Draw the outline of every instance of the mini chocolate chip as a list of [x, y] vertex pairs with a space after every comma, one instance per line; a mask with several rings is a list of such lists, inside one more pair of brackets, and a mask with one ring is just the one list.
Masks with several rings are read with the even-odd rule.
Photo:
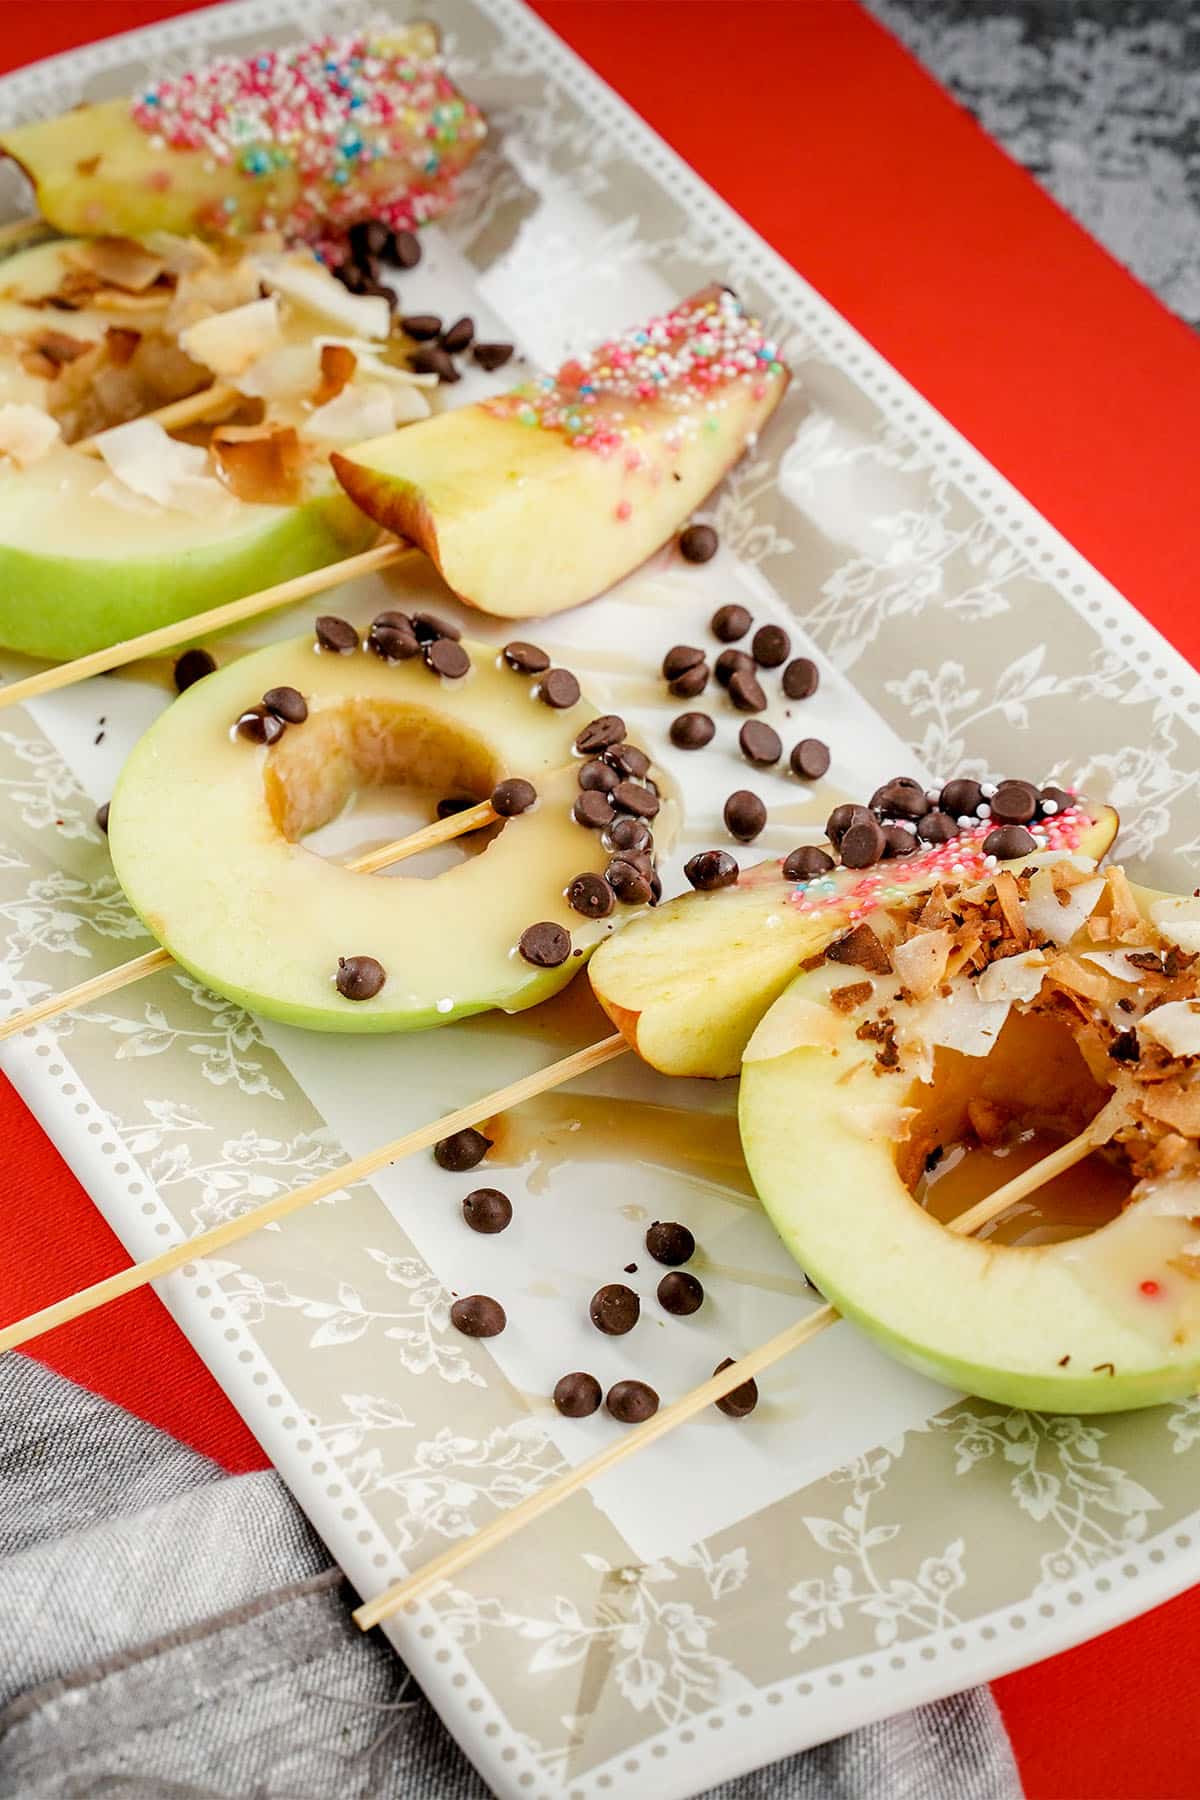
[[436, 375], [441, 384], [458, 383], [460, 375], [450, 355], [440, 344], [424, 344], [412, 353], [409, 360], [411, 369], [417, 373]]
[[611, 797], [613, 806], [620, 811], [644, 819], [653, 819], [661, 809], [658, 795], [648, 787], [639, 785], [631, 780], [622, 780], [613, 791]]
[[1036, 817], [1039, 805], [1038, 791], [1029, 783], [1018, 780], [1005, 780], [1000, 783], [990, 801], [992, 819], [999, 825], [1006, 824], [1024, 825]]
[[390, 260], [394, 261], [402, 268], [407, 270], [415, 267], [420, 263], [422, 256], [422, 247], [416, 234], [408, 230], [401, 230], [393, 234], [390, 250]]
[[679, 1270], [674, 1270], [663, 1277], [657, 1286], [657, 1299], [665, 1311], [676, 1316], [689, 1316], [698, 1310], [704, 1301], [704, 1290], [700, 1281], [692, 1274]]
[[435, 1143], [433, 1151], [435, 1160], [441, 1168], [453, 1173], [461, 1173], [475, 1168], [485, 1157], [494, 1142], [476, 1128], [464, 1128]]
[[839, 848], [846, 833], [854, 823], [867, 821], [874, 822], [870, 810], [856, 803], [843, 803], [833, 809], [826, 823], [826, 834], [835, 848]]
[[632, 1378], [616, 1382], [610, 1389], [606, 1398], [606, 1406], [611, 1416], [619, 1422], [635, 1424], [643, 1422], [653, 1416], [658, 1410], [660, 1402], [657, 1392], [647, 1384]]
[[900, 823], [888, 823], [883, 826], [885, 841], [885, 857], [903, 857], [913, 854], [920, 846], [915, 832], [906, 829]]
[[738, 670], [732, 676], [728, 688], [729, 698], [738, 710], [746, 712], [760, 712], [766, 709], [767, 703], [766, 695], [756, 676], [745, 670]]
[[605, 1335], [620, 1336], [632, 1331], [640, 1316], [640, 1301], [636, 1292], [625, 1285], [616, 1283], [603, 1286], [593, 1295], [589, 1304], [589, 1315], [594, 1326]]
[[984, 856], [994, 856], [1001, 860], [1010, 860], [1027, 855], [1036, 848], [1036, 842], [1031, 833], [1023, 825], [1005, 824], [990, 832], [983, 842]]
[[681, 699], [693, 699], [699, 696], [707, 687], [711, 672], [706, 661], [690, 667], [668, 684], [671, 695]]
[[645, 821], [625, 816], [614, 820], [609, 830], [608, 836], [613, 847], [623, 852], [649, 850], [653, 848], [653, 834], [651, 828]]
[[508, 778], [497, 785], [490, 798], [493, 810], [501, 817], [509, 819], [525, 812], [536, 803], [537, 793], [533, 784], [522, 778]]
[[955, 778], [944, 785], [939, 796], [939, 808], [956, 819], [975, 815], [982, 800], [981, 786], [977, 781], [965, 778]]
[[691, 858], [685, 865], [684, 874], [691, 886], [700, 891], [711, 891], [736, 884], [740, 873], [739, 865], [728, 852], [713, 849], [701, 852]]
[[754, 659], [760, 667], [775, 668], [784, 663], [789, 655], [791, 646], [790, 639], [786, 631], [778, 625], [768, 624], [759, 628], [753, 638], [751, 648]]
[[512, 1203], [504, 1193], [494, 1188], [486, 1187], [474, 1190], [462, 1200], [462, 1209], [464, 1220], [471, 1229], [480, 1234], [493, 1235], [505, 1230], [511, 1222], [513, 1215]]
[[1051, 806], [1060, 813], [1074, 807], [1077, 803], [1076, 797], [1059, 786], [1050, 785], [1040, 790], [1039, 801], [1042, 807]]
[[597, 919], [605, 917], [612, 912], [614, 905], [614, 892], [609, 883], [604, 877], [593, 872], [583, 872], [571, 881], [566, 891], [567, 900], [573, 910], [588, 918]]
[[[752, 1378], [733, 1389], [715, 1402], [716, 1407], [727, 1416], [737, 1419], [744, 1418], [756, 1408], [759, 1398], [759, 1392], [756, 1383]], [[734, 1359], [726, 1357], [714, 1370], [713, 1375], [719, 1374], [732, 1365]]]
[[594, 755], [622, 742], [626, 733], [626, 722], [618, 715], [608, 714], [594, 719], [582, 728], [575, 739], [575, 750], [583, 755]]
[[507, 1323], [506, 1313], [502, 1305], [492, 1297], [483, 1295], [471, 1295], [461, 1297], [453, 1302], [450, 1309], [450, 1319], [455, 1328], [464, 1335], [477, 1338], [492, 1338], [503, 1332]]
[[734, 675], [739, 672], [745, 672], [752, 675], [756, 666], [752, 657], [746, 652], [732, 647], [721, 652], [717, 658], [714, 667], [715, 677], [720, 686], [728, 688]]
[[286, 728], [284, 722], [260, 705], [244, 711], [236, 721], [235, 729], [238, 735], [253, 743], [271, 745], [282, 736]]
[[95, 822], [100, 831], [107, 836], [109, 826], [110, 802], [106, 801], [99, 806], [95, 814]]
[[654, 875], [654, 863], [652, 849], [631, 847], [620, 852], [620, 859], [626, 861], [639, 871], [649, 880]]
[[321, 615], [315, 619], [314, 629], [317, 644], [322, 650], [343, 654], [351, 653], [359, 647], [359, 633], [348, 621], [334, 615]]
[[629, 743], [622, 742], [609, 746], [604, 753], [605, 760], [624, 777], [639, 779], [643, 778], [648, 774], [651, 764], [648, 754], [639, 747]]
[[726, 800], [723, 811], [724, 823], [731, 836], [743, 843], [750, 843], [761, 833], [767, 821], [767, 809], [760, 797], [748, 790], [736, 790]]
[[935, 809], [928, 812], [917, 820], [917, 835], [924, 843], [937, 844], [946, 842], [958, 835], [957, 821], [944, 811]]
[[206, 650], [199, 648], [192, 648], [184, 652], [175, 662], [173, 672], [174, 684], [178, 693], [182, 693], [189, 687], [215, 670], [217, 666], [215, 658]]
[[349, 247], [355, 262], [361, 265], [367, 265], [376, 261], [388, 251], [392, 235], [387, 225], [379, 220], [357, 221], [348, 232]]
[[733, 643], [744, 637], [751, 627], [752, 617], [747, 608], [738, 604], [727, 604], [716, 610], [710, 622], [710, 629], [715, 637], [723, 643]]
[[556, 968], [566, 961], [570, 953], [571, 943], [570, 935], [565, 928], [555, 922], [543, 921], [536, 923], [525, 929], [519, 941], [519, 951], [524, 960], [536, 967]]
[[790, 754], [790, 766], [793, 773], [803, 780], [819, 780], [827, 773], [831, 761], [829, 747], [821, 740], [814, 738], [806, 738], [797, 743]]
[[272, 688], [263, 694], [262, 703], [271, 712], [288, 724], [301, 724], [308, 718], [308, 705], [301, 693], [293, 687], [285, 685]]
[[670, 741], [677, 748], [684, 750], [695, 750], [708, 746], [715, 734], [715, 724], [710, 716], [700, 711], [689, 711], [679, 715], [673, 720], [669, 730]]
[[833, 858], [816, 846], [807, 845], [796, 848], [783, 862], [782, 871], [785, 880], [805, 881], [815, 879], [826, 874], [835, 867]]
[[467, 349], [474, 338], [474, 320], [467, 316], [461, 316], [441, 333], [440, 341], [443, 348], [452, 354], [458, 354]]
[[606, 871], [607, 883], [622, 905], [644, 905], [652, 898], [652, 878], [624, 857], [616, 857], [610, 862]]
[[883, 829], [872, 816], [854, 822], [843, 837], [839, 847], [842, 861], [845, 866], [852, 869], [862, 869], [873, 865], [882, 858], [887, 843]]
[[568, 669], [552, 668], [543, 674], [539, 682], [538, 696], [543, 703], [557, 710], [569, 709], [579, 701], [581, 691], [577, 678]]
[[560, 1414], [569, 1418], [583, 1418], [594, 1414], [601, 1405], [603, 1394], [599, 1382], [589, 1373], [577, 1371], [565, 1375], [558, 1381], [553, 1391], [553, 1403]]
[[584, 791], [597, 791], [603, 793], [611, 793], [619, 783], [620, 778], [616, 770], [599, 758], [590, 758], [579, 767], [577, 777], [578, 787]]
[[446, 679], [457, 680], [465, 676], [471, 667], [470, 656], [463, 646], [453, 639], [441, 638], [427, 644], [424, 650], [424, 660], [431, 671]]
[[662, 660], [661, 671], [663, 678], [668, 681], [672, 681], [689, 669], [706, 661], [704, 650], [691, 646], [679, 644], [667, 651]]
[[710, 560], [716, 552], [719, 544], [718, 534], [713, 527], [705, 524], [697, 524], [687, 527], [679, 536], [679, 550], [684, 559], [695, 564], [703, 564]]
[[820, 679], [817, 665], [809, 658], [801, 657], [789, 662], [782, 676], [782, 689], [786, 698], [795, 701], [807, 699], [817, 691]]
[[612, 823], [614, 815], [612, 804], [605, 793], [595, 790], [588, 790], [580, 793], [573, 804], [572, 815], [576, 822], [589, 829], [602, 830]]
[[411, 621], [401, 614], [381, 614], [372, 624], [367, 640], [368, 649], [385, 661], [396, 662], [411, 659], [420, 653], [421, 645], [413, 629]]
[[522, 641], [513, 641], [504, 646], [502, 656], [510, 669], [519, 674], [528, 675], [542, 674], [550, 668], [550, 659], [546, 653], [535, 645]]
[[688, 1227], [677, 1221], [654, 1221], [646, 1231], [644, 1241], [648, 1252], [658, 1263], [672, 1267], [677, 1267], [689, 1261], [695, 1252], [696, 1245], [694, 1235]]
[[742, 753], [749, 762], [759, 766], [769, 766], [777, 763], [782, 755], [782, 742], [777, 732], [768, 724], [752, 719], [742, 726], [739, 735], [739, 743]]
[[442, 329], [442, 320], [436, 315], [404, 315], [400, 321], [401, 329], [413, 340], [423, 343], [429, 342], [439, 337]]
[[475, 342], [472, 353], [474, 360], [485, 372], [493, 372], [507, 364], [513, 354], [514, 347], [511, 343], [495, 342]]
[[462, 631], [458, 625], [442, 616], [434, 613], [424, 611], [413, 614], [411, 621], [414, 632], [420, 642], [424, 644], [443, 639], [457, 641], [461, 639]]
[[870, 809], [885, 818], [904, 818], [915, 821], [921, 818], [928, 809], [929, 802], [921, 785], [911, 778], [898, 777], [882, 785], [873, 792], [869, 803]]
[[348, 957], [339, 957], [335, 983], [338, 992], [346, 999], [358, 1002], [369, 1000], [379, 993], [386, 981], [386, 972], [379, 961], [373, 957], [357, 955]]

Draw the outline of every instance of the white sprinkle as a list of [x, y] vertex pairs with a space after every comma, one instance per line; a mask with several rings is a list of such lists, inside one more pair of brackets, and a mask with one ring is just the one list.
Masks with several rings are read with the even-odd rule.
[[436, 1004], [436, 1011], [440, 1014], [450, 1013], [454, 1007], [454, 1002], [452, 998], [442, 998]]
[[994, 796], [997, 791], [997, 784], [988, 782], [980, 783], [981, 794], [984, 798], [989, 800]]
[[1044, 800], [1042, 803], [1042, 810], [1048, 816], [1052, 816], [1059, 812], [1059, 808], [1058, 803], [1052, 800]]
[[991, 817], [992, 809], [986, 802], [981, 802], [977, 809], [977, 816], [981, 819], [986, 819]]

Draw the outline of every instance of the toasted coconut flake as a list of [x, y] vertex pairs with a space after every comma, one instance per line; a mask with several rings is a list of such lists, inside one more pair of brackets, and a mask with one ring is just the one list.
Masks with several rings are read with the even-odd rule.
[[1017, 881], [1011, 871], [1003, 870], [997, 873], [994, 883], [995, 894], [1008, 934], [1018, 946], [1023, 948], [1028, 940], [1028, 932], [1023, 913]]
[[1176, 1081], [1144, 1087], [1139, 1091], [1140, 1106], [1145, 1114], [1192, 1140], [1200, 1135], [1200, 1083]]
[[[96, 441], [97, 450], [117, 483], [131, 493], [158, 506], [175, 508], [196, 516], [216, 516], [231, 509], [236, 502], [207, 471], [208, 459], [204, 449], [172, 439], [157, 422], [143, 417], [101, 434]], [[104, 483], [105, 498], [115, 497]]]
[[896, 975], [915, 1000], [925, 999], [944, 979], [953, 941], [948, 929], [929, 930], [894, 946], [891, 953], [892, 964]]
[[60, 440], [60, 428], [57, 421], [41, 408], [30, 404], [6, 403], [0, 406], [0, 453], [19, 468], [27, 467], [43, 458]]
[[981, 1000], [973, 983], [960, 980], [952, 984], [948, 993], [941, 993], [910, 1009], [900, 1024], [901, 1041], [907, 1046], [910, 1039], [926, 1047], [944, 1047], [972, 1057], [985, 1057], [993, 1047], [1008, 1016], [1008, 1000], [988, 1001]]
[[358, 359], [354, 351], [347, 346], [330, 343], [321, 346], [319, 354], [320, 372], [318, 384], [312, 396], [314, 407], [319, 408], [337, 397], [354, 377]]
[[60, 370], [87, 353], [92, 344], [88, 338], [48, 329], [25, 341], [21, 354], [22, 365], [27, 372], [44, 376], [50, 379], [56, 378]]
[[939, 882], [931, 891], [925, 902], [917, 921], [918, 925], [927, 929], [940, 929], [953, 927], [954, 919], [944, 888]]
[[1120, 866], [1110, 866], [1103, 872], [1110, 898], [1110, 935], [1117, 940], [1124, 940], [1144, 933], [1144, 922], [1125, 872]]
[[874, 984], [870, 981], [865, 980], [830, 989], [829, 1004], [837, 1013], [846, 1014], [854, 1011], [871, 1000], [874, 993]]
[[345, 389], [334, 399], [312, 413], [302, 427], [305, 436], [328, 442], [357, 442], [391, 433], [395, 420], [391, 391], [383, 385], [375, 383], [356, 383]]
[[250, 259], [242, 254], [231, 258], [227, 253], [181, 275], [166, 318], [166, 327], [177, 334], [215, 313], [225, 313], [256, 301], [260, 296], [259, 284]]
[[1154, 901], [1149, 908], [1151, 919], [1161, 936], [1168, 942], [1190, 953], [1200, 952], [1200, 896], [1173, 896]]
[[1090, 1002], [1104, 1006], [1113, 998], [1112, 987], [1109, 977], [1100, 971], [1088, 967], [1072, 955], [1061, 955], [1055, 958], [1050, 968], [1050, 977], [1058, 985]]
[[997, 959], [982, 972], [976, 983], [976, 992], [980, 1000], [987, 1003], [1003, 1001], [1026, 1004], [1034, 999], [1041, 990], [1047, 970], [1047, 960], [1040, 951], [1028, 950]]
[[753, 1034], [743, 1054], [743, 1063], [755, 1063], [771, 1060], [800, 1048], [836, 1048], [842, 1039], [842, 1027], [830, 1006], [818, 1003], [792, 990], [784, 993], [766, 1013]]
[[302, 253], [260, 256], [254, 259], [257, 277], [274, 293], [355, 335], [372, 340], [385, 340], [391, 331], [391, 309], [383, 296], [353, 295], [311, 254]]
[[1142, 972], [1130, 963], [1129, 956], [1139, 953], [1138, 946], [1130, 945], [1128, 949], [1110, 949], [1102, 951], [1085, 951], [1081, 953], [1081, 960], [1103, 970], [1108, 975], [1123, 983], [1139, 984], [1142, 979]]
[[64, 253], [64, 260], [95, 277], [99, 286], [119, 289], [128, 294], [142, 294], [167, 272], [167, 262], [137, 241], [123, 237], [99, 237], [73, 244]]
[[825, 953], [828, 959], [843, 964], [860, 967], [872, 973], [889, 973], [892, 967], [888, 951], [878, 934], [868, 923], [862, 922], [833, 943]]
[[292, 427], [222, 427], [213, 433], [211, 446], [219, 477], [238, 500], [252, 504], [295, 505], [300, 499], [305, 456], [296, 432]]
[[1031, 879], [1024, 911], [1025, 922], [1029, 929], [1039, 933], [1057, 944], [1066, 944], [1080, 932], [1106, 888], [1105, 880], [1094, 875], [1079, 879], [1080, 872], [1065, 860], [1037, 872]]
[[182, 331], [179, 338], [180, 345], [189, 357], [205, 365], [221, 378], [235, 378], [264, 354], [278, 346], [281, 341], [279, 303], [271, 296], [204, 319]]
[[1200, 1002], [1189, 1000], [1174, 1000], [1154, 1008], [1137, 1021], [1136, 1030], [1140, 1042], [1148, 1040], [1162, 1046], [1171, 1056], [1180, 1058], [1200, 1056]]

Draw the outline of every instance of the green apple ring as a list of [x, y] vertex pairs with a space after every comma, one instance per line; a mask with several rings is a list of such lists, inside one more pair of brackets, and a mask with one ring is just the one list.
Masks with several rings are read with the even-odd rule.
[[[1197, 1158], [1162, 1174], [1146, 1161], [1125, 1209], [1087, 1236], [1023, 1245], [953, 1234], [912, 1194], [928, 1150], [968, 1136], [966, 1101], [983, 1099], [1018, 1120], [1073, 1135], [1092, 1120], [1120, 1080], [1122, 1101], [1137, 1082], [1130, 1062], [1082, 1052], [1080, 1013], [1056, 1000], [1013, 1000], [987, 1054], [940, 1049], [919, 1073], [902, 1053], [897, 1068], [881, 1067], [863, 1021], [913, 1019], [912, 1000], [898, 999], [896, 974], [863, 982], [870, 996], [852, 1005], [848, 984], [862, 980], [864, 970], [829, 961], [798, 976], [767, 1015], [747, 1050], [740, 1090], [740, 1128], [751, 1179], [785, 1243], [830, 1302], [902, 1360], [935, 1379], [1003, 1404], [1042, 1410], [1097, 1413], [1151, 1405], [1194, 1392], [1200, 1381], [1200, 1285], [1187, 1266], [1199, 1249], [1200, 1182], [1189, 1172]], [[1111, 1030], [1135, 1022], [1140, 1058], [1147, 1054], [1143, 1031], [1184, 1030], [1188, 1044], [1200, 1038], [1188, 1001], [1164, 1008], [1155, 1025], [1155, 991], [1127, 967], [1113, 991], [1137, 998], [1132, 1011], [1111, 1012]], [[1190, 905], [1193, 914], [1178, 931], [1196, 933], [1197, 904], [1141, 898], [1145, 936], [1128, 948], [1162, 951], [1186, 938], [1159, 935], [1173, 928], [1162, 909]], [[965, 975], [932, 993], [926, 1005], [975, 1004]], [[1146, 1157], [1145, 1116], [1135, 1099], [1127, 1154]], [[1175, 1077], [1184, 1092], [1197, 1078], [1182, 1047]], [[1081, 932], [1069, 954], [1085, 959], [1099, 947]], [[829, 1003], [834, 988], [842, 988], [844, 1011]], [[920, 1029], [936, 1042], [927, 1014]]]
[[[109, 840], [114, 868], [132, 906], [177, 961], [215, 991], [273, 1019], [319, 1030], [388, 1032], [427, 1028], [493, 1008], [515, 1013], [561, 990], [627, 909], [593, 920], [570, 908], [565, 889], [582, 872], [603, 873], [611, 854], [602, 833], [575, 822], [577, 733], [600, 709], [584, 699], [560, 710], [539, 701], [537, 683], [510, 670], [493, 646], [465, 642], [472, 666], [463, 679], [440, 678], [419, 658], [390, 664], [363, 649], [342, 655], [317, 649], [310, 634], [252, 654], [191, 686], [138, 741], [110, 802]], [[360, 785], [407, 782], [438, 793], [486, 796], [508, 777], [524, 777], [538, 790], [534, 808], [504, 821], [484, 851], [428, 879], [355, 873], [307, 850], [302, 838], [335, 816]], [[268, 749], [231, 731], [239, 716], [281, 685], [298, 689], [309, 713]], [[570, 932], [571, 954], [557, 967], [534, 967], [517, 949], [525, 929], [545, 920]], [[364, 1002], [344, 998], [334, 985], [340, 958], [372, 957], [387, 971], [383, 988]], [[674, 833], [675, 805], [666, 799], [655, 825], [664, 846]]]

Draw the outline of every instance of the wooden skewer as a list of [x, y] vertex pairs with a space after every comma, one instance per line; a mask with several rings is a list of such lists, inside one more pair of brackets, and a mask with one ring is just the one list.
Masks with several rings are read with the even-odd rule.
[[[835, 1323], [842, 1315], [828, 1303], [747, 1354], [523, 1502], [360, 1606], [352, 1616], [364, 1631], [409, 1606], [440, 1583], [454, 1577], [499, 1544], [512, 1537], [600, 1476], [689, 1420]], [[1083, 1132], [949, 1222], [946, 1229], [968, 1235], [1080, 1161], [1110, 1137], [1125, 1115], [1115, 1096]]]
[[85, 1315], [188, 1264], [216, 1254], [268, 1224], [281, 1220], [309, 1205], [447, 1137], [595, 1069], [627, 1051], [626, 1039], [617, 1033], [449, 1113], [323, 1175], [316, 1180], [183, 1241], [149, 1259], [125, 1269], [0, 1330], [0, 1352], [11, 1350], [50, 1330]]
[[[242, 397], [236, 388], [220, 384], [214, 384], [208, 388], [166, 404], [141, 416], [159, 424], [166, 430], [173, 430], [210, 418], [234, 406]], [[91, 456], [100, 456], [99, 442], [105, 433], [99, 433], [77, 441], [67, 447]]]
[[390, 538], [362, 552], [255, 593], [157, 629], [0, 687], [0, 708], [11, 706], [106, 672], [131, 661], [165, 652], [199, 637], [217, 632], [266, 612], [312, 596], [360, 576], [383, 570], [416, 553], [412, 547]]
[[[40, 1002], [0, 1022], [0, 1043], [29, 1027], [66, 1011], [75, 1011], [97, 999], [124, 988], [173, 963], [170, 952], [160, 947]], [[354, 873], [372, 873], [495, 822], [499, 817], [488, 800], [436, 821], [399, 840], [395, 840], [344, 864]]]

